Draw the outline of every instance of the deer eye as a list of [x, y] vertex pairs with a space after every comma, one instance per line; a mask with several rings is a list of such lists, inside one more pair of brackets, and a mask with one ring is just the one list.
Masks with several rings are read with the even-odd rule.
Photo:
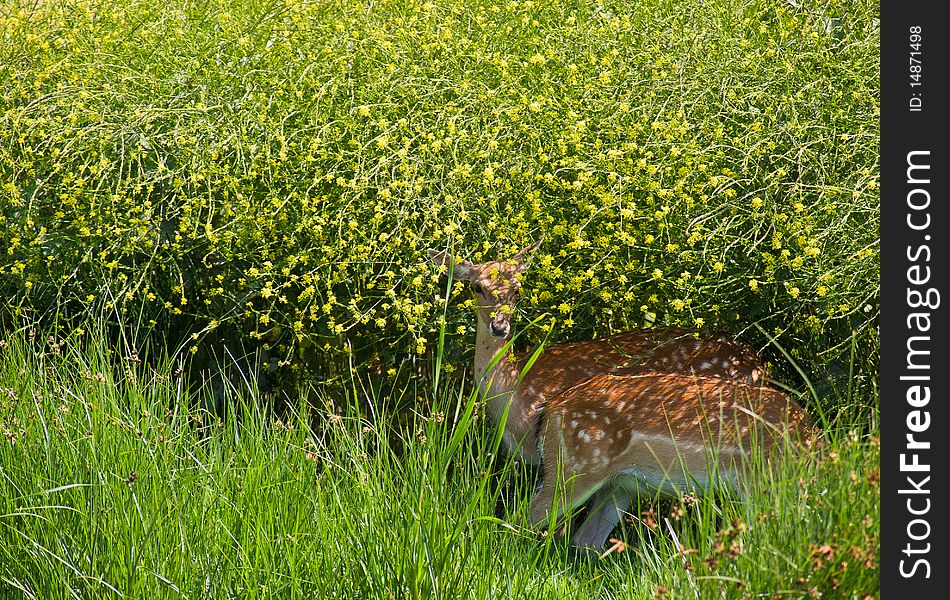
[[472, 286], [473, 291], [477, 294], [481, 295], [483, 293], [483, 289], [481, 285], [475, 282]]

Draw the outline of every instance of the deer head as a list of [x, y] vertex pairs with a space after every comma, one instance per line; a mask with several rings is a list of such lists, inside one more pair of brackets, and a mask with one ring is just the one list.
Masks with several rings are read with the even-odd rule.
[[539, 240], [507, 260], [477, 264], [464, 260], [457, 260], [446, 251], [428, 250], [430, 261], [440, 267], [444, 266], [451, 270], [453, 279], [470, 282], [472, 290], [475, 295], [479, 322], [486, 326], [492, 337], [506, 340], [511, 334], [511, 316], [514, 312], [521, 287], [522, 274], [530, 267], [530, 258], [544, 240]]

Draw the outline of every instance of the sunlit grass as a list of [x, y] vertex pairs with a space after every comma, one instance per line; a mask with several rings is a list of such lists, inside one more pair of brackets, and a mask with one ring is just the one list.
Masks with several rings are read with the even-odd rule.
[[[451, 387], [427, 399], [429, 410], [410, 423], [300, 407], [277, 416], [253, 389], [230, 388], [227, 413], [219, 417], [196, 408], [197, 394], [186, 394], [172, 364], [151, 368], [135, 363], [123, 373], [101, 347], [49, 346], [15, 337], [4, 342], [0, 360], [0, 589], [16, 597], [354, 597], [591, 598], [606, 594], [624, 598], [682, 597], [806, 597], [865, 598], [878, 590], [878, 449], [875, 441], [844, 422], [826, 434], [819, 458], [783, 463], [772, 475], [761, 474], [742, 495], [641, 505], [618, 535], [623, 544], [601, 562], [575, 554], [562, 539], [523, 529], [526, 507], [536, 475], [495, 455], [498, 437], [466, 395]], [[382, 408], [399, 394], [377, 390], [365, 401]]]

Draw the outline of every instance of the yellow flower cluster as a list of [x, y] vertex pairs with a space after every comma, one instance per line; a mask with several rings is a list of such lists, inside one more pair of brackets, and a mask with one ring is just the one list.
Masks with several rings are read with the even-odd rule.
[[[389, 363], [434, 351], [446, 288], [424, 259], [426, 247], [452, 247], [476, 262], [510, 254], [542, 235], [546, 240], [526, 281], [523, 312], [556, 315], [555, 335], [566, 339], [655, 324], [729, 327], [732, 320], [764, 319], [793, 335], [817, 335], [839, 323], [849, 331], [874, 318], [877, 300], [877, 17], [872, 6], [849, 7], [847, 44], [817, 28], [807, 6], [795, 8], [754, 0], [735, 15], [699, 4], [671, 20], [649, 6], [614, 7], [514, 0], [434, 2], [408, 9], [396, 0], [348, 5], [280, 0], [264, 15], [242, 3], [214, 0], [201, 20], [188, 17], [187, 6], [119, 1], [109, 15], [83, 2], [26, 4], [0, 13], [0, 44], [9, 61], [0, 66], [0, 283], [6, 310], [59, 308], [75, 312], [93, 304], [150, 323], [187, 323], [188, 330], [244, 336], [273, 351], [282, 364], [320, 364], [320, 355], [382, 356]], [[472, 336], [470, 313], [451, 309], [445, 325], [451, 335]], [[456, 284], [449, 298], [467, 297]]]

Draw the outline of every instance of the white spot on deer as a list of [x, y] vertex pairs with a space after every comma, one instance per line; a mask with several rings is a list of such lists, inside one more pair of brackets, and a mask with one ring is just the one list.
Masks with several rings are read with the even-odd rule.
[[591, 441], [591, 437], [587, 432], [586, 430], [581, 430], [580, 432], [579, 430], [577, 437], [581, 440], [586, 443], [588, 443]]

